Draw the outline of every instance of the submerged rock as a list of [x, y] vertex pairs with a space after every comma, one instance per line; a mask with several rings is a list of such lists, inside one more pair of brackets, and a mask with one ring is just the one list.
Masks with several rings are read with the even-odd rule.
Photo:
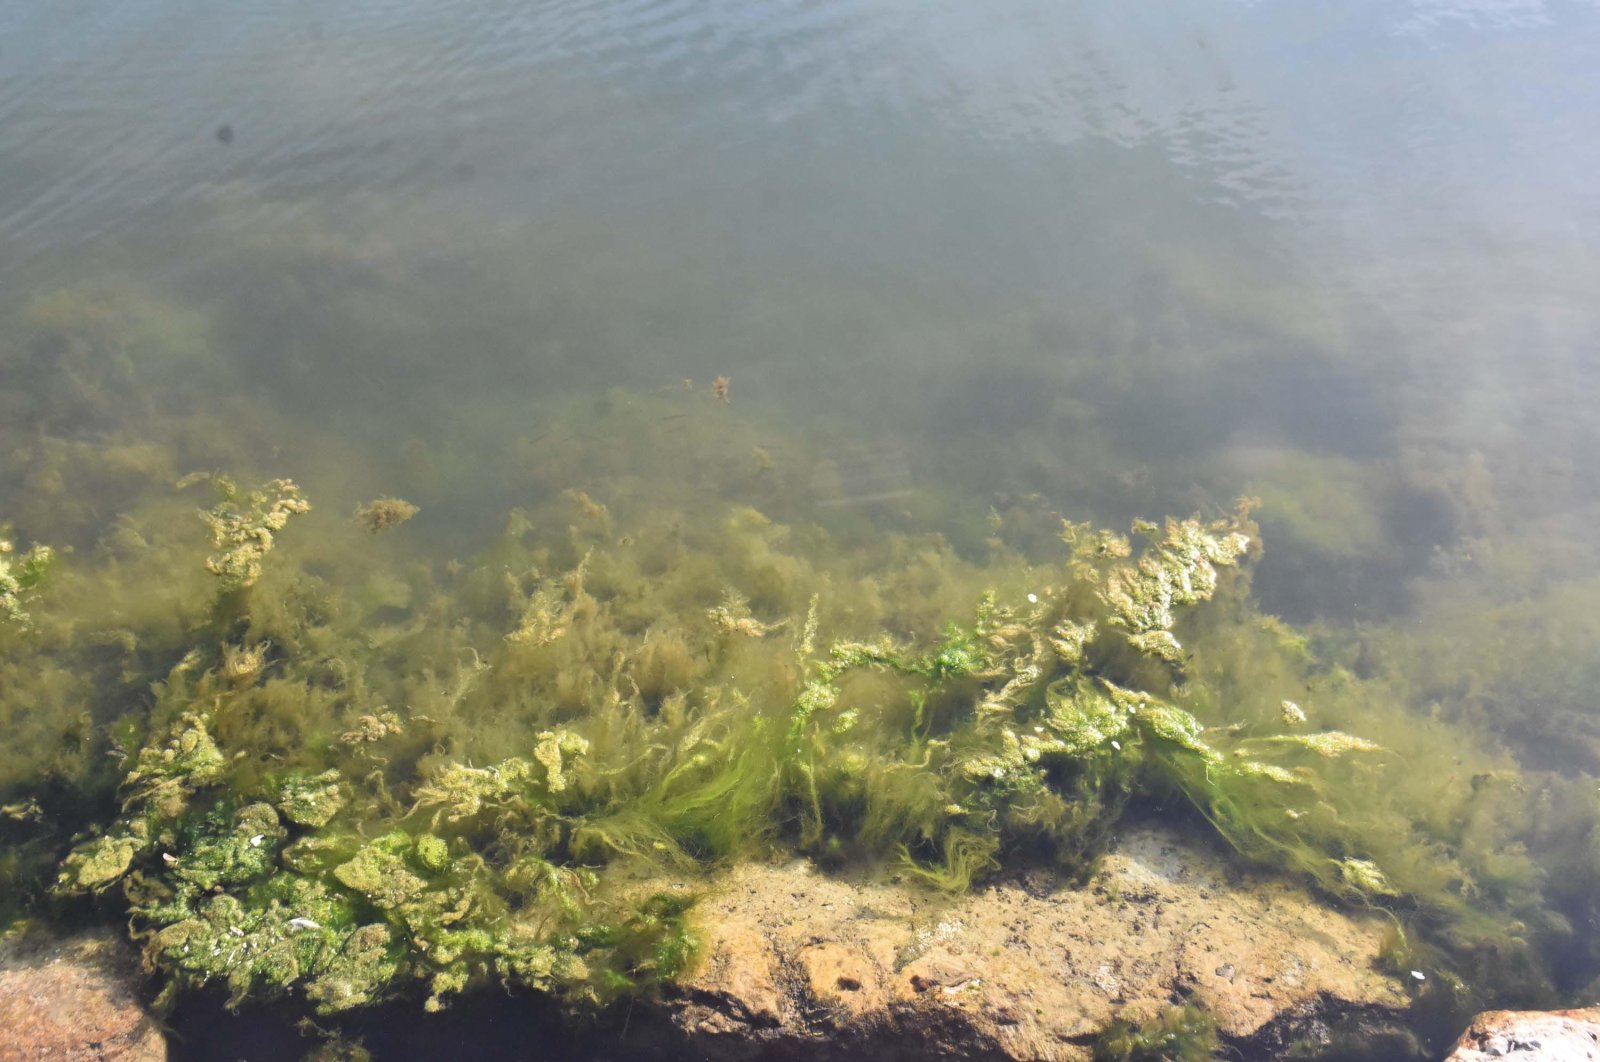
[[98, 931], [60, 940], [40, 933], [13, 934], [0, 940], [0, 1062], [46, 1059], [74, 1062], [163, 1062], [167, 1057], [166, 1041], [143, 1010], [137, 989], [141, 975], [137, 959], [130, 946], [111, 931]]
[[1192, 1002], [1211, 1014], [1224, 1041], [1243, 1048], [1293, 1038], [1293, 1029], [1348, 1011], [1397, 1012], [1407, 1004], [1402, 987], [1373, 966], [1387, 922], [1379, 913], [1334, 911], [1293, 884], [1232, 872], [1224, 855], [1173, 832], [1143, 827], [1127, 832], [1090, 883], [1079, 887], [1040, 871], [945, 901], [889, 884], [846, 881], [817, 872], [807, 863], [737, 868], [698, 908], [707, 961], [670, 1002], [676, 1023], [713, 1057], [847, 1057], [869, 1049], [874, 1057], [961, 1057], [1064, 1060], [1087, 1059], [1100, 1032], [1115, 1018], [1144, 1022], [1177, 1003]]
[[1445, 1062], [1486, 1062], [1491, 1059], [1548, 1060], [1552, 1062], [1600, 1062], [1600, 1006], [1581, 1009], [1549, 1012], [1531, 1011], [1487, 1011], [1477, 1017], [1459, 1039]]

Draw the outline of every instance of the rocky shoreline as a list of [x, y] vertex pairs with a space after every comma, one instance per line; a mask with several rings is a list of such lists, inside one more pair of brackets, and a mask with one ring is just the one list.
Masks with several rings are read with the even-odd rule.
[[67, 1062], [166, 1062], [166, 1039], [144, 1009], [145, 979], [132, 948], [112, 931], [100, 930], [58, 940], [37, 932], [10, 935], [0, 942], [0, 1062], [32, 1062], [46, 1059]]
[[707, 942], [706, 961], [672, 1004], [675, 1019], [713, 1059], [873, 1056], [1068, 1060], [1088, 1058], [1099, 1033], [1114, 1019], [1145, 1022], [1176, 1004], [1193, 1003], [1212, 1015], [1225, 1042], [1283, 1046], [1338, 1016], [1362, 1010], [1395, 1016], [1408, 1004], [1403, 986], [1373, 966], [1388, 922], [1378, 913], [1333, 911], [1296, 886], [1232, 871], [1220, 851], [1165, 830], [1143, 828], [1127, 832], [1084, 887], [1038, 872], [946, 902], [888, 884], [847, 881], [819, 873], [808, 864], [739, 867], [699, 906]]
[[[1142, 826], [1126, 831], [1089, 882], [1078, 885], [1036, 870], [949, 900], [887, 882], [827, 875], [802, 860], [779, 866], [748, 864], [727, 872], [697, 907], [706, 953], [697, 973], [653, 1006], [681, 1033], [687, 1056], [730, 1062], [747, 1059], [946, 1058], [1070, 1062], [1091, 1057], [1097, 1037], [1112, 1020], [1146, 1021], [1177, 1004], [1193, 1004], [1209, 1014], [1232, 1057], [1270, 1058], [1327, 1045], [1344, 1029], [1396, 1027], [1408, 1004], [1407, 986], [1379, 971], [1375, 962], [1388, 921], [1380, 913], [1334, 910], [1294, 884], [1237, 870], [1223, 850], [1171, 830]], [[139, 1002], [147, 986], [131, 950], [106, 931], [63, 940], [14, 935], [0, 951], [0, 1060], [70, 1059], [152, 1062], [166, 1058], [166, 1044]], [[1581, 1011], [1550, 1015], [1486, 1015], [1467, 1032], [1454, 1058], [1466, 1062], [1492, 1057], [1600, 1059], [1600, 1054], [1540, 1054], [1525, 1046], [1600, 1044], [1600, 1013]]]

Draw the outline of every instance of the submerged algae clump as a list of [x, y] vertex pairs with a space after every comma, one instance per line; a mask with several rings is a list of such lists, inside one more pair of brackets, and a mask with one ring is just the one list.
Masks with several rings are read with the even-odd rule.
[[26, 597], [38, 587], [54, 558], [54, 552], [48, 547], [36, 545], [24, 553], [17, 554], [11, 541], [0, 537], [0, 620], [8, 620], [23, 627], [30, 623], [28, 612], [23, 608]]
[[297, 775], [285, 780], [279, 792], [277, 807], [292, 823], [307, 827], [326, 826], [346, 803], [340, 782], [341, 776], [337, 770], [329, 770], [313, 777]]
[[1134, 564], [1117, 564], [1107, 573], [1100, 596], [1112, 612], [1107, 622], [1126, 631], [1130, 642], [1138, 649], [1174, 663], [1180, 659], [1181, 647], [1171, 632], [1176, 620], [1174, 606], [1196, 604], [1209, 599], [1217, 588], [1217, 566], [1232, 567], [1249, 547], [1250, 535], [1236, 529], [1205, 528], [1198, 520], [1168, 520], [1161, 538], [1156, 540], [1157, 525], [1140, 521], [1133, 530], [1151, 539], [1151, 543]]
[[[535, 845], [497, 871], [478, 856], [457, 860], [445, 835], [410, 832], [408, 812], [377, 840], [363, 841], [330, 801], [337, 785], [323, 776], [284, 783], [287, 823], [265, 802], [241, 805], [214, 771], [215, 757], [191, 755], [160, 759], [164, 786], [132, 782], [124, 819], [115, 833], [81, 845], [62, 868], [61, 887], [66, 891], [98, 890], [121, 879], [148, 958], [182, 985], [226, 980], [236, 1001], [297, 989], [326, 1013], [387, 998], [402, 983], [420, 979], [431, 986], [430, 1006], [487, 975], [592, 999], [683, 968], [687, 960], [642, 959], [635, 955], [641, 933], [673, 953], [694, 949], [678, 909], [663, 918], [659, 901], [608, 906], [594, 901], [594, 876], [551, 863], [538, 854], [556, 831], [533, 828], [524, 840]], [[161, 749], [214, 750], [202, 719], [187, 716]], [[466, 841], [494, 836], [492, 831], [464, 823], [484, 803], [473, 797], [444, 832]], [[512, 771], [503, 776], [548, 792], [536, 770]], [[419, 803], [434, 800], [447, 782], [419, 790]]]
[[370, 533], [377, 534], [407, 522], [420, 511], [418, 507], [402, 499], [394, 497], [386, 497], [373, 500], [360, 506], [355, 510], [354, 518], [357, 523]]
[[1173, 1007], [1140, 1024], [1119, 1019], [1103, 1032], [1094, 1047], [1094, 1062], [1206, 1062], [1219, 1056], [1221, 1047], [1214, 1020], [1193, 1004]]
[[290, 517], [308, 512], [311, 506], [302, 496], [298, 487], [289, 479], [276, 479], [242, 496], [233, 481], [225, 477], [213, 479], [220, 499], [217, 506], [198, 514], [211, 532], [214, 546], [220, 551], [207, 559], [205, 568], [220, 579], [227, 590], [245, 589], [255, 584], [262, 576], [262, 560], [275, 547], [274, 535], [285, 527]]

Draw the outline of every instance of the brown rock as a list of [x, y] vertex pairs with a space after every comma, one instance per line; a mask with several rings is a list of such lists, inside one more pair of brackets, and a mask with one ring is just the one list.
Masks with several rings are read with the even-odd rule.
[[60, 940], [40, 933], [14, 933], [0, 940], [0, 1062], [32, 1062], [45, 1059], [78, 1062], [164, 1062], [167, 1056], [165, 1040], [146, 1015], [137, 992], [141, 977], [137, 960], [125, 942], [107, 930]]
[[1550, 1012], [1526, 1011], [1489, 1011], [1479, 1015], [1458, 1040], [1446, 1062], [1487, 1062], [1492, 1059], [1518, 1059], [1545, 1062], [1600, 1062], [1600, 1006], [1582, 1009]]
[[1088, 1059], [1096, 1035], [1117, 1016], [1141, 1021], [1184, 999], [1210, 1010], [1224, 1036], [1240, 1043], [1293, 1016], [1353, 1007], [1400, 1010], [1407, 1001], [1399, 986], [1372, 966], [1387, 924], [1380, 914], [1332, 910], [1285, 881], [1232, 873], [1225, 854], [1165, 831], [1138, 829], [1125, 836], [1088, 887], [1076, 887], [1040, 872], [950, 901], [890, 884], [845, 880], [817, 872], [808, 864], [739, 867], [697, 908], [709, 960], [673, 1003], [675, 1021], [721, 1057], [845, 1057], [868, 1048], [876, 1058], [946, 1056], [1054, 1060]]

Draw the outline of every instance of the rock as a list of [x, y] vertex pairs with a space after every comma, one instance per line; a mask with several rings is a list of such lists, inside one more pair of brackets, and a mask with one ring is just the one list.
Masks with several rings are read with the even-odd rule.
[[1408, 1003], [1402, 987], [1373, 967], [1387, 922], [1380, 913], [1335, 911], [1284, 880], [1238, 874], [1224, 854], [1168, 831], [1142, 827], [1124, 836], [1087, 887], [1038, 872], [951, 901], [890, 884], [847, 880], [818, 872], [806, 863], [735, 868], [697, 908], [708, 961], [668, 1002], [675, 1022], [714, 1058], [831, 1057], [920, 1058], [930, 1056], [1055, 1060], [1087, 1059], [1098, 1033], [1114, 1018], [1146, 1019], [1179, 1001], [1192, 1001], [1212, 1013], [1225, 1040], [1240, 1045], [1283, 1039], [1285, 1028], [1349, 1010], [1396, 1014]]
[[68, 1062], [163, 1062], [167, 1056], [165, 1040], [146, 1015], [137, 991], [142, 977], [137, 959], [125, 941], [110, 931], [99, 931], [63, 939], [37, 932], [15, 933], [0, 939], [0, 1062], [30, 1062], [47, 1059]]
[[1528, 1011], [1488, 1011], [1479, 1015], [1457, 1041], [1446, 1062], [1485, 1062], [1492, 1059], [1519, 1059], [1546, 1062], [1600, 1062], [1600, 1006], [1582, 1009], [1550, 1012]]

